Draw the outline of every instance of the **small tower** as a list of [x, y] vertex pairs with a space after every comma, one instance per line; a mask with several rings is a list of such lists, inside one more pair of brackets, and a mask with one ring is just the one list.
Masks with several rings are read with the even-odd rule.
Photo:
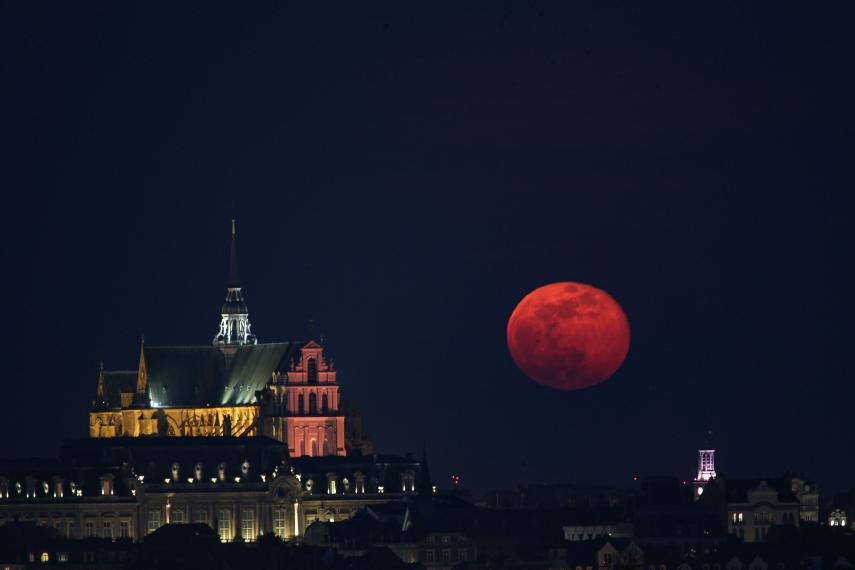
[[705, 449], [698, 449], [698, 471], [695, 479], [693, 482], [695, 501], [703, 494], [703, 489], [707, 482], [716, 477], [715, 464], [715, 449], [711, 448], [709, 437], [712, 432], [708, 432], [705, 444]]
[[229, 275], [226, 298], [221, 310], [221, 320], [218, 334], [213, 338], [213, 344], [221, 348], [234, 347], [245, 345], [253, 345], [258, 342], [251, 331], [251, 327], [248, 317], [248, 310], [242, 292], [239, 279], [236, 246], [236, 226], [234, 218], [232, 222], [231, 245]]

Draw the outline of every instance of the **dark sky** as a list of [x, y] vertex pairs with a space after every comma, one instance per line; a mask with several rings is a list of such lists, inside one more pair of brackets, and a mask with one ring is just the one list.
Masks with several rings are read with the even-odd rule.
[[[313, 317], [337, 363], [345, 401], [363, 412], [365, 427], [383, 452], [429, 451], [435, 477], [445, 484], [453, 471], [478, 490], [530, 480], [625, 484], [633, 473], [692, 477], [706, 428], [713, 429], [720, 471], [734, 476], [803, 471], [829, 490], [850, 487], [855, 469], [850, 194], [853, 190], [855, 72], [852, 3], [786, 6], [781, 3], [728, 5], [492, 2], [466, 10], [456, 4], [324, 5], [315, 11], [279, 4], [3, 3], [0, 25], [4, 325], [0, 454], [52, 454], [65, 437], [85, 435], [100, 360], [113, 369], [136, 367], [140, 335], [152, 344], [208, 344], [216, 332], [227, 273], [229, 219], [237, 216], [242, 276], [254, 331], [262, 342], [308, 337]], [[577, 392], [557, 392], [529, 382], [513, 365], [505, 344], [505, 322], [518, 301], [537, 286], [564, 279], [594, 284], [610, 292], [624, 307], [634, 332], [630, 355], [619, 373], [600, 386]]]

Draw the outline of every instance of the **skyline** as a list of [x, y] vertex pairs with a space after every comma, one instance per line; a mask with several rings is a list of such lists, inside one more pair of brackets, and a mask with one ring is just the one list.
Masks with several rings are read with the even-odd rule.
[[[153, 345], [211, 344], [227, 279], [229, 220], [237, 218], [244, 295], [259, 342], [321, 336], [336, 363], [345, 403], [358, 409], [376, 448], [393, 453], [428, 451], [434, 478], [446, 485], [451, 472], [481, 490], [537, 480], [629, 485], [633, 475], [664, 474], [691, 479], [706, 430], [713, 430], [719, 473], [760, 477], [788, 470], [808, 475], [827, 491], [850, 489], [855, 468], [850, 346], [852, 309], [848, 218], [855, 81], [849, 64], [851, 7], [740, 7], [627, 10], [556, 6], [429, 11], [343, 8], [333, 14], [279, 7], [236, 14], [217, 8], [175, 7], [171, 18], [129, 6], [45, 8], [6, 4], [3, 19], [4, 120], [2, 181], [8, 198], [3, 252], [6, 362], [1, 456], [52, 455], [65, 437], [83, 437], [101, 359], [112, 370], [136, 366], [141, 334]], [[506, 319], [528, 291], [557, 280], [588, 283], [611, 293], [627, 313], [633, 337], [627, 359], [614, 377], [592, 388], [564, 394], [533, 384], [516, 369], [505, 344]]]

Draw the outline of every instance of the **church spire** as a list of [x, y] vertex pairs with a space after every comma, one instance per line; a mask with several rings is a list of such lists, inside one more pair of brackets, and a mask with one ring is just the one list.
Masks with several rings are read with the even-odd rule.
[[232, 218], [231, 245], [227, 291], [227, 295], [221, 310], [221, 321], [218, 333], [213, 340], [213, 345], [221, 347], [236, 346], [256, 344], [257, 340], [251, 331], [251, 327], [248, 317], [248, 309], [243, 296], [239, 278], [238, 270], [236, 240], [236, 221]]
[[229, 270], [228, 287], [240, 289], [240, 282], [239, 277], [237, 256], [236, 237], [236, 219], [231, 219], [231, 240], [230, 261]]

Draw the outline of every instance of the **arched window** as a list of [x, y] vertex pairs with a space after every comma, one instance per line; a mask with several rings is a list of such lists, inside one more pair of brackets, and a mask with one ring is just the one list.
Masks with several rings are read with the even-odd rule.
[[323, 394], [322, 397], [322, 412], [325, 416], [328, 412], [328, 398], [327, 394]]
[[318, 450], [318, 443], [317, 439], [312, 439], [311, 442], [311, 455], [314, 457], [319, 455]]
[[318, 380], [317, 362], [315, 358], [309, 358], [307, 363], [307, 367], [308, 383], [312, 384], [316, 384]]
[[309, 414], [317, 414], [317, 394], [313, 392], [309, 396]]
[[298, 397], [298, 412], [299, 414], [303, 414], [305, 409], [304, 406], [304, 397], [301, 393]]
[[328, 439], [324, 439], [323, 447], [323, 451], [325, 456], [331, 455], [330, 447], [330, 443]]

